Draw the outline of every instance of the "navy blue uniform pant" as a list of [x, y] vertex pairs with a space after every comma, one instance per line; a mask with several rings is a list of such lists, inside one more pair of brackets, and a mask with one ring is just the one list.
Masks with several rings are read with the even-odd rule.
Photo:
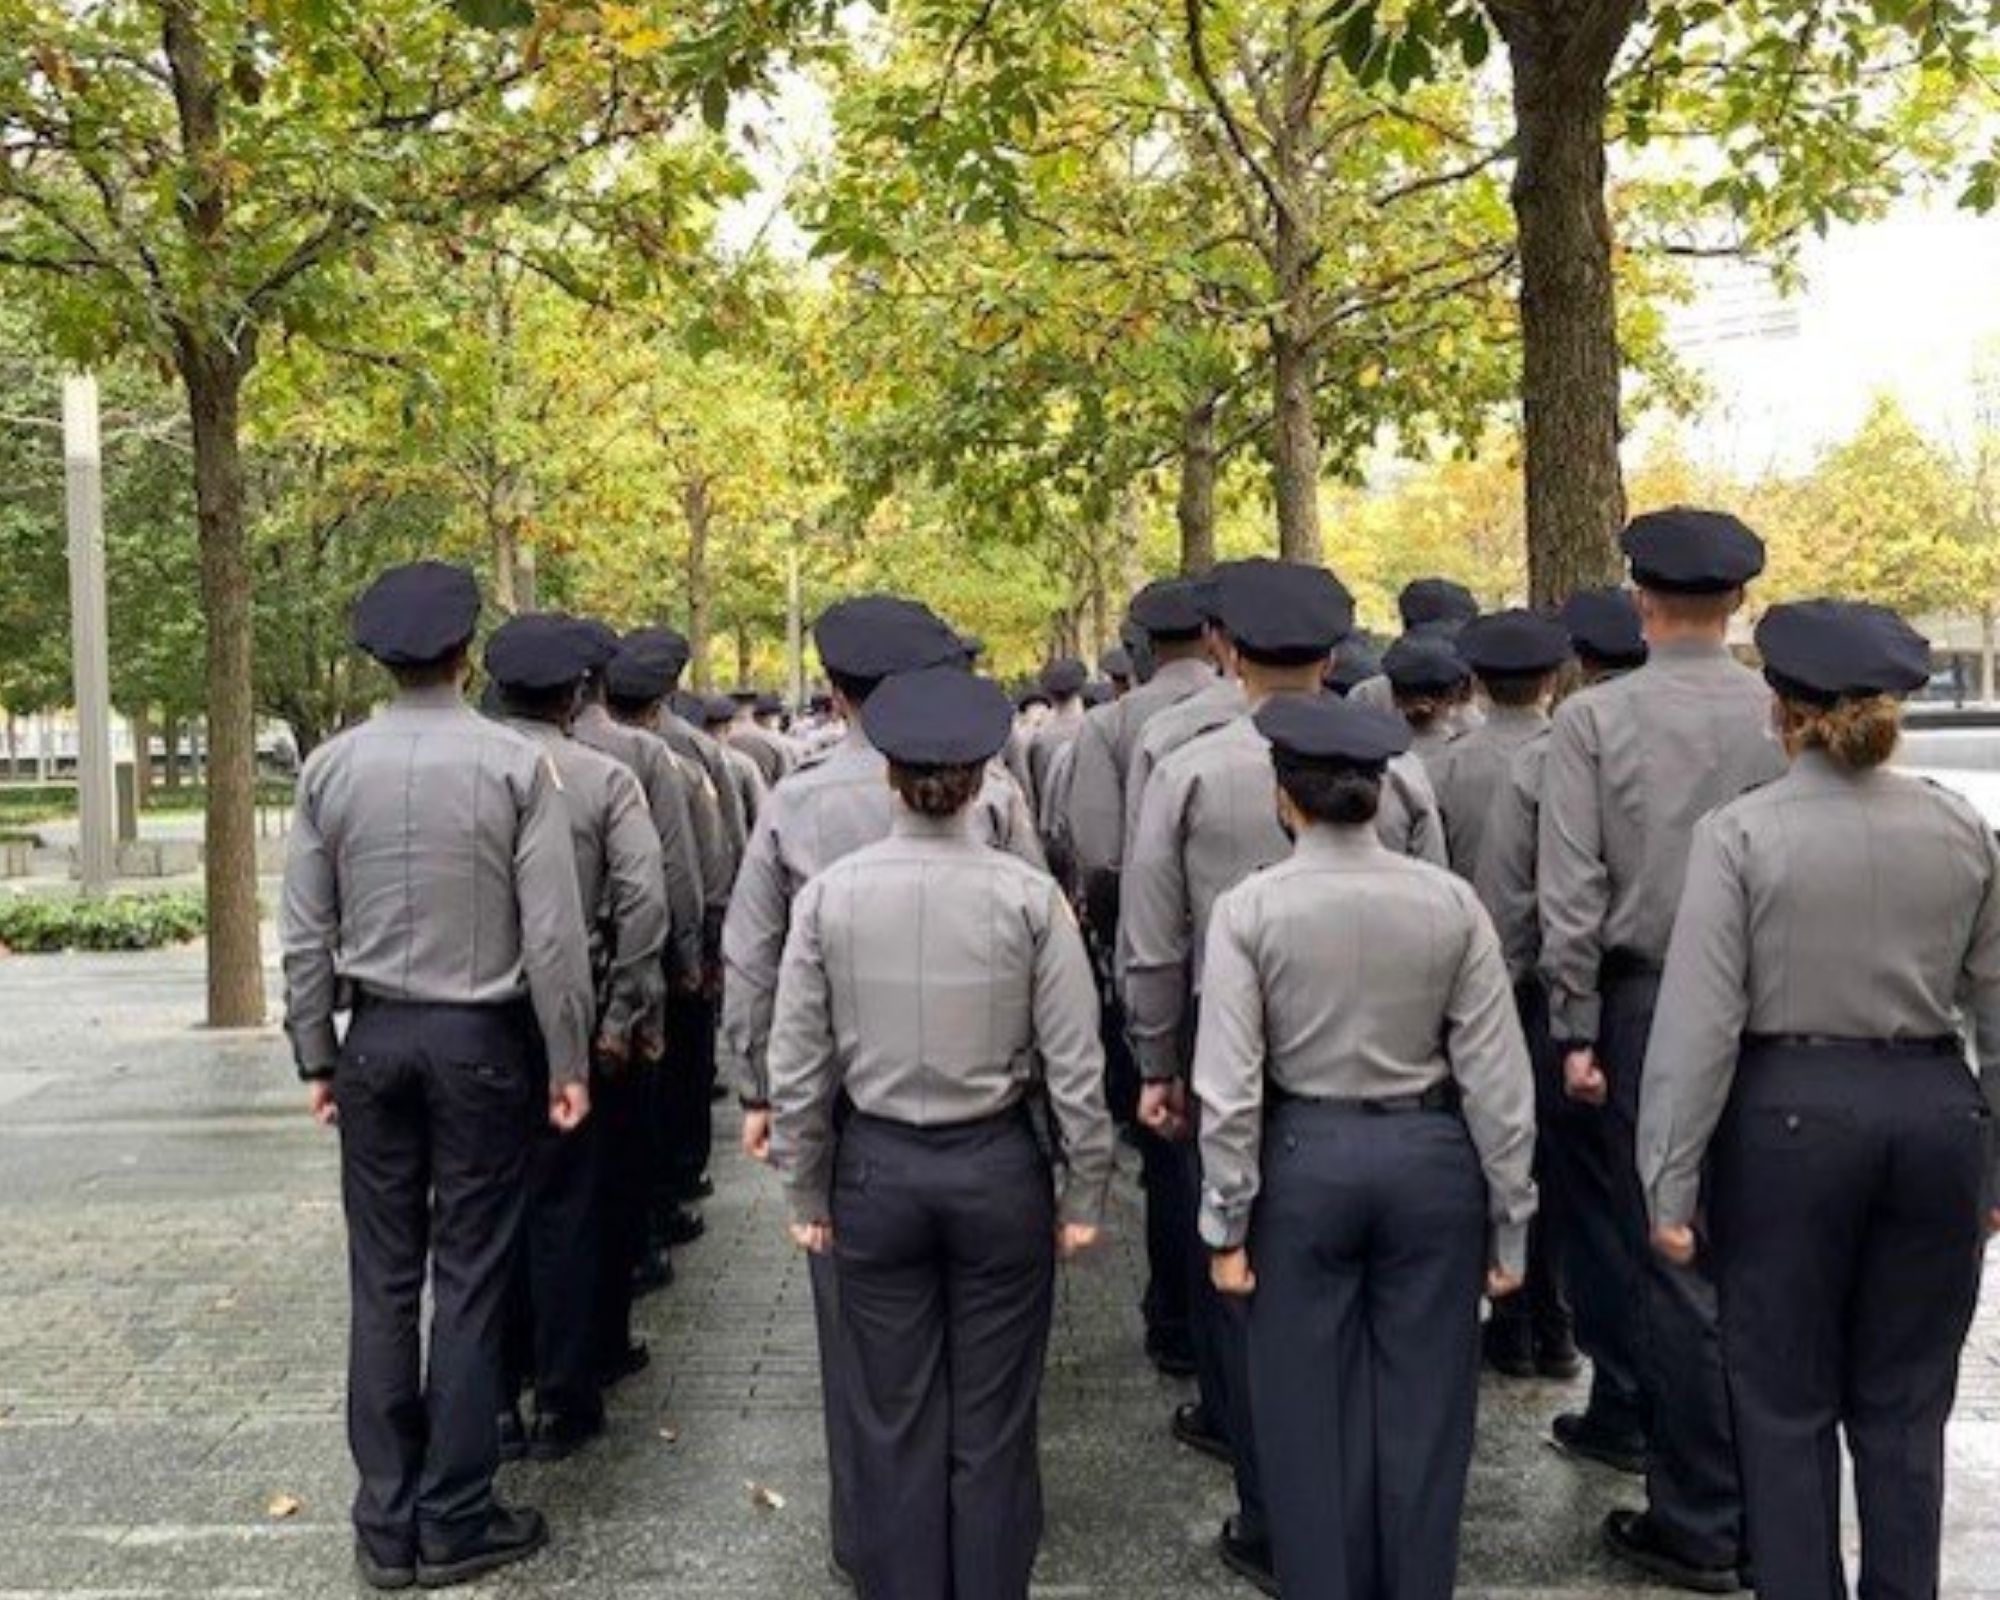
[[854, 1115], [840, 1139], [832, 1204], [839, 1314], [853, 1362], [855, 1574], [863, 1600], [1025, 1600], [1042, 1530], [1037, 1408], [1052, 1310], [1055, 1210], [1048, 1163], [1024, 1115], [1013, 1113], [979, 1123], [921, 1130]]
[[[470, 1007], [368, 1002], [356, 1013], [335, 1078], [352, 1300], [348, 1398], [348, 1434], [360, 1481], [352, 1512], [359, 1536], [377, 1561], [406, 1565], [419, 1550], [446, 1561], [483, 1532], [492, 1511], [502, 1387], [502, 1351], [509, 1281], [518, 1243], [530, 1142], [542, 1108], [540, 1042], [526, 1007]], [[427, 1270], [434, 1290], [429, 1357], [425, 1362], [420, 1312]]]
[[1248, 1372], [1278, 1575], [1286, 1600], [1450, 1600], [1457, 1570], [1461, 1516], [1473, 1445], [1479, 1362], [1479, 1313], [1488, 1255], [1487, 1191], [1469, 1134], [1454, 1112], [1373, 1113], [1288, 1101], [1272, 1109], [1264, 1134], [1262, 1187], [1247, 1243], [1257, 1288], [1249, 1303]]
[[528, 1166], [526, 1210], [515, 1273], [507, 1353], [506, 1392], [510, 1401], [532, 1384], [538, 1412], [582, 1421], [602, 1414], [596, 1320], [600, 1256], [599, 1206], [603, 1149], [602, 1098], [594, 1092], [591, 1116], [576, 1131], [562, 1134], [544, 1121], [532, 1137]]
[[[1570, 1183], [1568, 1148], [1556, 1124], [1578, 1113], [1562, 1091], [1562, 1064], [1550, 1032], [1546, 994], [1538, 982], [1517, 985], [1516, 999], [1534, 1075], [1538, 1135], [1534, 1171], [1538, 1192], [1538, 1208], [1530, 1230], [1527, 1272], [1523, 1290], [1494, 1304], [1492, 1315], [1497, 1324], [1525, 1323], [1538, 1350], [1571, 1337], [1573, 1318], [1565, 1272]], [[1636, 1407], [1636, 1394], [1628, 1402]]]
[[1866, 1049], [1775, 1044], [1746, 1051], [1712, 1150], [1710, 1224], [1760, 1600], [1847, 1600], [1840, 1536], [1840, 1433], [1852, 1453], [1861, 1533], [1863, 1600], [1937, 1600], [1945, 1431], [1978, 1292], [1991, 1132], [1988, 1111], [1961, 1058], [1894, 1055]]

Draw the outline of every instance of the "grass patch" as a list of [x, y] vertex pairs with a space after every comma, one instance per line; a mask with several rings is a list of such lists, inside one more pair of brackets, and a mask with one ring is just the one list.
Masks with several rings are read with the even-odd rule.
[[89, 952], [143, 951], [185, 943], [205, 932], [205, 905], [201, 895], [189, 891], [157, 894], [120, 895], [94, 901], [70, 896], [27, 895], [0, 900], [0, 948], [21, 955], [71, 950]]

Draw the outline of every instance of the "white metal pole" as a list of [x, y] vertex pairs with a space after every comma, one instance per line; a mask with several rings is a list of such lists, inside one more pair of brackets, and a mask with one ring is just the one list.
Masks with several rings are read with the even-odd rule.
[[100, 413], [96, 380], [86, 373], [64, 378], [63, 409], [74, 686], [78, 722], [79, 870], [85, 894], [103, 893], [114, 877], [116, 809], [112, 759]]

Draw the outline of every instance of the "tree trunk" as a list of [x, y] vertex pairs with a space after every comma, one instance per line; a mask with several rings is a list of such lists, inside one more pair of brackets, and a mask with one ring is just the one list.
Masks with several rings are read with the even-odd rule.
[[1208, 572], [1215, 563], [1215, 496], [1218, 471], [1217, 402], [1210, 394], [1188, 408], [1183, 417], [1180, 480], [1176, 511], [1181, 543], [1180, 568], [1183, 575], [1192, 576]]
[[1274, 400], [1272, 454], [1274, 495], [1279, 523], [1279, 556], [1285, 560], [1318, 565], [1323, 556], [1319, 508], [1320, 444], [1315, 401], [1323, 330], [1318, 327], [1316, 174], [1311, 153], [1317, 140], [1315, 78], [1308, 57], [1304, 7], [1289, 7], [1282, 77], [1282, 117], [1272, 151], [1279, 202], [1274, 208], [1270, 262], [1278, 301], [1271, 323]]
[[691, 653], [691, 684], [697, 690], [705, 691], [710, 683], [708, 656], [711, 626], [711, 597], [708, 568], [708, 551], [712, 514], [712, 505], [707, 480], [695, 476], [683, 484], [683, 508], [688, 528], [687, 580], [688, 636]]
[[240, 399], [248, 359], [189, 338], [182, 342], [181, 376], [189, 399], [200, 550], [200, 586], [207, 636], [205, 675], [207, 734], [205, 860], [208, 936], [208, 1021], [214, 1027], [253, 1027], [264, 1022], [265, 1008], [256, 871], [255, 720], [252, 686], [252, 584], [240, 441]]
[[153, 779], [151, 745], [153, 727], [149, 709], [141, 708], [129, 714], [128, 719], [132, 737], [135, 786], [139, 804], [143, 807], [151, 790]]
[[1639, 7], [1635, 0], [1601, 0], [1593, 7], [1547, 4], [1533, 21], [1500, 14], [1513, 69], [1518, 155], [1512, 198], [1519, 243], [1527, 530], [1531, 594], [1536, 603], [1558, 602], [1579, 589], [1617, 581], [1621, 573], [1615, 539], [1627, 512], [1619, 452], [1621, 364], [1612, 262], [1613, 238], [1605, 200], [1607, 73]]
[[164, 754], [164, 785], [168, 791], [178, 791], [182, 784], [182, 772], [180, 754], [181, 719], [176, 713], [169, 711], [163, 716], [162, 723]]
[[735, 688], [745, 688], [751, 684], [753, 672], [753, 650], [751, 630], [746, 622], [739, 621], [735, 629], [736, 663]]

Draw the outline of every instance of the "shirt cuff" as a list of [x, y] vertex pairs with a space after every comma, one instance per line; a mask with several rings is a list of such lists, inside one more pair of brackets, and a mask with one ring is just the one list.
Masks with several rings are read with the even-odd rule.
[[1699, 1176], [1663, 1172], [1654, 1182], [1647, 1194], [1649, 1220], [1653, 1228], [1692, 1225], [1699, 1209], [1700, 1191]]
[[826, 1190], [816, 1185], [806, 1184], [788, 1188], [787, 1195], [791, 1221], [801, 1226], [827, 1222], [831, 1219], [830, 1197]]
[[1525, 1221], [1495, 1224], [1492, 1244], [1493, 1264], [1513, 1276], [1524, 1277], [1527, 1269], [1529, 1226]]
[[1212, 1196], [1204, 1196], [1199, 1217], [1198, 1228], [1201, 1241], [1210, 1251], [1228, 1251], [1244, 1247], [1247, 1242], [1251, 1210], [1249, 1204], [1224, 1206]]
[[719, 1057], [719, 1066], [725, 1081], [733, 1086], [739, 1101], [747, 1105], [767, 1105], [769, 1100], [768, 1072], [762, 1054], [736, 1050], [724, 1050]]
[[323, 1079], [333, 1075], [338, 1064], [340, 1049], [337, 1032], [330, 1018], [318, 1023], [287, 1028], [292, 1040], [298, 1075], [303, 1080]]
[[1601, 1000], [1597, 994], [1579, 994], [1552, 988], [1550, 995], [1550, 1032], [1555, 1040], [1569, 1043], [1572, 1048], [1580, 1048], [1583, 1042], [1594, 1042], [1599, 1038], [1601, 1025]]
[[1072, 1180], [1064, 1182], [1058, 1199], [1057, 1216], [1059, 1224], [1085, 1226], [1097, 1228], [1102, 1226], [1108, 1198], [1108, 1185], [1088, 1181], [1080, 1183]]
[[1154, 1038], [1134, 1038], [1130, 1041], [1142, 1078], [1149, 1082], [1172, 1081], [1186, 1076], [1177, 1040], [1171, 1035]]

